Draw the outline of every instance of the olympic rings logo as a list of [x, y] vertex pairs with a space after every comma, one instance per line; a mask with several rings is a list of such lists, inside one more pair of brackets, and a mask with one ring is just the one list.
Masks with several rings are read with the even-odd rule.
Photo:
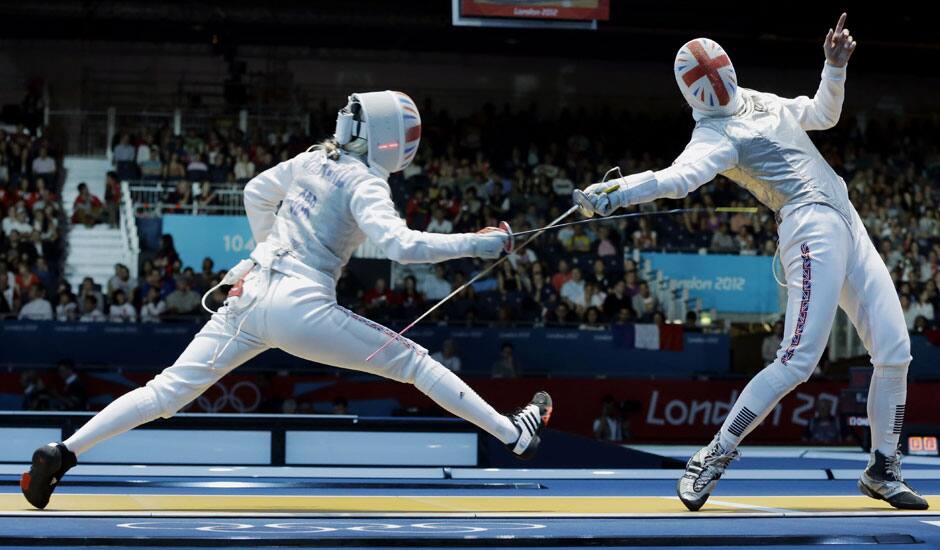
[[[196, 399], [195, 403], [205, 412], [213, 413], [222, 411], [229, 406], [238, 413], [253, 412], [261, 403], [262, 397], [260, 389], [254, 383], [247, 381], [239, 381], [229, 389], [219, 381]], [[210, 398], [209, 393], [215, 394], [219, 394]]]
[[367, 522], [347, 520], [325, 521], [321, 519], [316, 521], [296, 521], [272, 523], [257, 525], [251, 523], [190, 520], [173, 520], [134, 522], [117, 524], [118, 528], [141, 530], [190, 531], [220, 533], [261, 534], [319, 534], [332, 533], [341, 534], [345, 531], [402, 535], [429, 535], [437, 534], [460, 535], [505, 531], [539, 530], [546, 528], [544, 524], [517, 522], [481, 521], [426, 522], [406, 524]]

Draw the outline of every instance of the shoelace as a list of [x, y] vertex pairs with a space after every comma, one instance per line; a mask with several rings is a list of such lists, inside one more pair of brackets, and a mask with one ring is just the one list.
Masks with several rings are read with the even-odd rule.
[[695, 474], [693, 485], [696, 491], [700, 490], [725, 469], [731, 461], [738, 458], [739, 453], [736, 449], [728, 453], [720, 454], [717, 445], [713, 445], [709, 450], [702, 462], [702, 466], [697, 468], [698, 472], [693, 470], [694, 466], [688, 468]]
[[901, 474], [901, 461], [902, 457], [900, 452], [898, 452], [892, 457], [885, 457], [885, 474], [888, 479], [903, 483], [904, 481]]

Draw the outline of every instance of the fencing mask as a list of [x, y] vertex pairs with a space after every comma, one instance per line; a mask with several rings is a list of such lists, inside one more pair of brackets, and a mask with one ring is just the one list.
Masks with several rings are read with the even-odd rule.
[[729, 116], [738, 111], [741, 101], [734, 68], [728, 56], [719, 44], [707, 38], [698, 38], [685, 43], [677, 54], [674, 65], [674, 72], [677, 83], [684, 97], [698, 116], [714, 117]]
[[400, 171], [410, 164], [414, 157], [420, 141], [421, 129], [421, 122], [418, 110], [411, 98], [404, 93], [392, 91], [378, 91], [380, 92], [357, 93], [350, 95], [348, 103], [338, 114], [334, 137], [339, 145], [347, 145], [359, 139], [365, 140], [367, 163], [370, 167], [378, 168], [387, 174]]

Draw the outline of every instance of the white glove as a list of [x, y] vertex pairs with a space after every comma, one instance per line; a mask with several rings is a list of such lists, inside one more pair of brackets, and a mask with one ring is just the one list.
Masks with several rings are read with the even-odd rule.
[[595, 213], [605, 217], [620, 208], [644, 202], [639, 186], [657, 185], [653, 171], [647, 171], [606, 182], [593, 184], [582, 190], [574, 190], [573, 195], [573, 200], [585, 217], [592, 217]]
[[506, 230], [496, 227], [487, 227], [478, 231], [471, 236], [474, 238], [473, 247], [473, 256], [485, 259], [495, 259], [499, 257], [501, 252], [505, 251], [509, 245], [510, 241], [510, 234]]
[[582, 215], [589, 218], [597, 214], [601, 216], [606, 216], [610, 214], [618, 208], [622, 206], [616, 198], [621, 195], [619, 184], [615, 181], [613, 182], [610, 181], [606, 182], [593, 184], [582, 190], [574, 190], [573, 195], [573, 201], [579, 208]]

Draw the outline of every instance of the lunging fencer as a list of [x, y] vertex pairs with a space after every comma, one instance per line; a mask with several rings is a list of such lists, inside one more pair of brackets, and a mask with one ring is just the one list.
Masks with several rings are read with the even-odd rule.
[[160, 417], [169, 418], [231, 371], [269, 348], [278, 348], [305, 359], [413, 384], [441, 407], [490, 433], [521, 458], [531, 458], [538, 449], [540, 430], [548, 421], [553, 407], [548, 393], [538, 392], [528, 404], [511, 415], [501, 415], [452, 372], [430, 357], [425, 348], [400, 337], [368, 364], [365, 358], [395, 333], [336, 304], [335, 283], [354, 250], [368, 238], [395, 261], [402, 263], [437, 262], [466, 257], [497, 258], [511, 242], [509, 232], [496, 227], [465, 234], [435, 234], [410, 230], [395, 210], [387, 177], [411, 164], [420, 142], [421, 124], [418, 108], [406, 94], [390, 91], [353, 94], [339, 113], [334, 136], [305, 152], [258, 175], [245, 186], [244, 203], [257, 248], [227, 274], [222, 284], [234, 284], [223, 307], [213, 315], [174, 364], [146, 384], [116, 399], [63, 443], [52, 443], [35, 450], [30, 471], [22, 475], [21, 489], [32, 506], [44, 508], [62, 477], [93, 445]]
[[629, 175], [617, 181], [618, 190], [604, 194], [610, 182], [575, 191], [575, 201], [586, 215], [608, 215], [616, 209], [664, 198], [680, 199], [720, 174], [739, 184], [777, 214], [779, 249], [788, 291], [784, 338], [773, 362], [749, 381], [712, 442], [689, 458], [686, 471], [677, 484], [677, 495], [691, 511], [702, 507], [730, 462], [738, 456], [738, 445], [790, 391], [810, 377], [827, 344], [837, 307], [842, 307], [858, 331], [874, 366], [867, 405], [872, 437], [871, 457], [857, 484], [862, 493], [901, 509], [926, 509], [928, 504], [901, 476], [899, 442], [905, 409], [908, 366], [911, 360], [909, 336], [893, 282], [848, 195], [846, 184], [826, 162], [805, 132], [831, 128], [840, 120], [847, 63], [857, 46], [845, 25], [846, 14], [842, 14], [835, 28], [829, 30], [824, 42], [825, 63], [816, 96], [791, 99], [739, 87], [733, 65], [722, 47], [708, 38], [693, 39], [680, 48], [674, 63], [674, 75], [696, 123], [689, 144], [669, 168]]

